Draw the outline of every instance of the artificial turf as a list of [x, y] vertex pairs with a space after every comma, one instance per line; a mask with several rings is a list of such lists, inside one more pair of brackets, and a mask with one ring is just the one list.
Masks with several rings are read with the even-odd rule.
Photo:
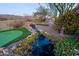
[[17, 28], [19, 29], [14, 29], [10, 30], [0, 31], [0, 47], [5, 47], [11, 44], [12, 43], [16, 42], [27, 37], [27, 36], [31, 34], [32, 33], [28, 30], [24, 28]]

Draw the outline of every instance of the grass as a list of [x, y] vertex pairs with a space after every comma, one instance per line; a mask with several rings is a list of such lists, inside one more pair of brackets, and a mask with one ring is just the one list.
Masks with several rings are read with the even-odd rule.
[[[23, 33], [18, 37], [12, 40], [8, 38], [9, 41], [5, 40], [5, 37], [2, 39], [0, 39], [1, 41], [0, 42], [3, 40], [4, 42], [3, 41], [4, 44], [1, 43], [3, 45], [0, 45], [0, 47], [5, 47], [11, 44], [12, 43], [13, 43], [25, 38], [26, 37], [31, 34], [31, 32], [24, 28], [17, 28], [19, 29], [15, 28], [17, 29], [8, 30], [4, 31], [0, 31], [0, 33], [11, 31], [15, 31], [14, 30], [18, 31], [22, 31]], [[2, 36], [7, 35], [7, 34], [6, 34], [5, 34]], [[12, 35], [10, 34], [8, 34], [8, 35]], [[6, 43], [6, 41], [7, 41], [7, 42]]]

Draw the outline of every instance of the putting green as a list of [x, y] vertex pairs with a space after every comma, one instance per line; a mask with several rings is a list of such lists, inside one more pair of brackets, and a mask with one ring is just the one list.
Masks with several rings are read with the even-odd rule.
[[24, 38], [31, 34], [31, 32], [24, 28], [20, 28], [22, 29], [16, 29], [5, 31], [0, 32], [0, 47], [4, 47], [14, 42]]

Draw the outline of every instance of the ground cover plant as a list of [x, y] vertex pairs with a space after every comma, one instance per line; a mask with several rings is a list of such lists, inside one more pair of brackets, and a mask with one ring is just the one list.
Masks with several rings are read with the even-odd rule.
[[22, 55], [20, 56], [24, 55], [22, 56], [31, 55], [32, 55], [32, 46], [31, 45], [34, 40], [38, 37], [38, 34], [36, 33], [34, 34], [29, 37], [25, 38], [25, 40], [20, 43], [19, 42], [20, 46], [13, 50], [13, 53], [16, 55]]
[[56, 40], [55, 51], [55, 55], [58, 56], [72, 56], [76, 55], [76, 53], [75, 49], [78, 48], [79, 50], [78, 44], [79, 46], [79, 42], [75, 39], [71, 38], [63, 38], [65, 39], [60, 38], [57, 42]]

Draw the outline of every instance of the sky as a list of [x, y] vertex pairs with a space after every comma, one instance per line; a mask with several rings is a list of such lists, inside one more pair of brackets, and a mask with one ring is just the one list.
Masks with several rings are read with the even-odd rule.
[[[22, 16], [27, 15], [32, 15], [34, 11], [35, 12], [39, 7], [39, 4], [37, 3], [0, 3], [0, 14], [5, 14], [18, 15]], [[46, 6], [43, 2], [42, 6], [45, 6], [46, 8]]]
[[18, 15], [32, 15], [32, 13], [36, 11], [36, 10], [39, 6], [39, 4], [37, 3], [0, 3], [0, 14], [5, 14]]

